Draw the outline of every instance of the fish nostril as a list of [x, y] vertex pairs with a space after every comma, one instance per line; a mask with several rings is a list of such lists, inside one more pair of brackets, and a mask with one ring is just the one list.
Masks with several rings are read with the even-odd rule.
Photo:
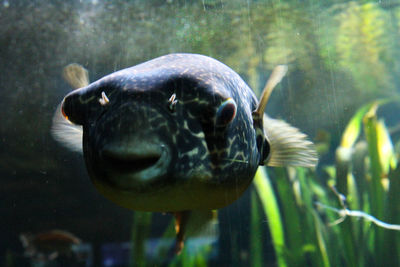
[[158, 162], [161, 157], [161, 154], [155, 153], [144, 154], [128, 153], [124, 153], [107, 150], [102, 152], [102, 158], [105, 163], [115, 169], [122, 172], [138, 172], [146, 169], [152, 166]]

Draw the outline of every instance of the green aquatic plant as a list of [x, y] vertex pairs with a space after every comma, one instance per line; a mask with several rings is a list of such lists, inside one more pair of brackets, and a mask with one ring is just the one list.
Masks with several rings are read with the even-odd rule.
[[132, 248], [131, 258], [132, 266], [146, 266], [145, 243], [146, 239], [149, 235], [150, 231], [152, 214], [148, 212], [134, 212], [134, 225], [132, 228]]
[[[255, 182], [262, 203], [272, 236], [279, 236], [280, 243], [276, 243], [273, 239], [278, 265], [283, 266], [295, 264], [302, 266], [337, 266], [344, 263], [348, 266], [363, 266], [367, 264], [387, 266], [397, 266], [400, 260], [398, 243], [400, 238], [400, 221], [398, 200], [400, 193], [399, 169], [396, 164], [396, 159], [390, 135], [383, 121], [378, 119], [377, 110], [380, 105], [385, 105], [389, 101], [376, 101], [360, 108], [347, 125], [336, 153], [336, 164], [334, 168], [327, 166], [326, 171], [330, 173], [329, 178], [321, 181], [314, 172], [307, 172], [303, 169], [278, 169], [273, 180], [261, 172], [258, 173]], [[266, 196], [273, 199], [273, 211], [266, 211], [272, 206], [263, 200]], [[275, 184], [275, 190], [270, 190], [271, 186], [267, 187], [259, 181]]]
[[272, 186], [266, 172], [261, 168], [257, 171], [254, 181], [257, 191], [258, 195], [265, 213], [269, 220], [269, 227], [275, 252], [277, 257], [277, 261], [279, 266], [287, 266], [286, 260], [284, 256], [285, 240], [283, 226], [283, 224], [279, 210], [278, 203], [274, 194]]
[[[364, 4], [355, 2], [351, 2], [343, 6], [342, 11], [336, 17], [339, 26], [336, 38], [336, 49], [339, 61], [338, 62], [341, 67], [349, 71], [354, 78], [357, 87], [361, 90], [368, 91], [365, 93], [370, 93], [378, 88], [385, 88], [393, 90], [389, 69], [391, 65], [392, 39], [390, 24], [389, 13], [383, 10], [378, 4], [370, 2]], [[373, 70], [369, 67], [373, 65]]]

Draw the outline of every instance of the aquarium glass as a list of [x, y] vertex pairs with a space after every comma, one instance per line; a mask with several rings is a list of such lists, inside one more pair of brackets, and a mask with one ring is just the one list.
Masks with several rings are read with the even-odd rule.
[[[400, 168], [398, 164], [400, 147], [400, 2], [391, 0], [334, 0], [66, 0], [44, 1], [0, 0], [0, 229], [0, 266], [334, 266], [400, 266]], [[198, 129], [196, 136], [204, 138], [204, 147], [193, 148], [190, 155], [226, 144], [222, 136], [239, 120], [247, 119], [250, 128], [239, 128], [234, 140], [243, 140], [246, 130], [255, 134], [256, 117], [253, 112], [268, 80], [278, 65], [288, 70], [271, 94], [265, 109], [270, 118], [282, 120], [301, 131], [318, 154], [318, 163], [315, 167], [269, 166], [267, 158], [245, 191], [239, 185], [239, 178], [234, 171], [217, 196], [201, 189], [201, 196], [188, 196], [187, 200], [199, 198], [213, 202], [215, 198], [238, 199], [212, 212], [200, 207], [199, 217], [192, 217], [193, 229], [180, 225], [182, 231], [193, 232], [177, 238], [175, 219], [184, 221], [187, 213], [163, 209], [156, 212], [137, 211], [124, 207], [134, 203], [116, 204], [96, 189], [89, 173], [104, 168], [100, 164], [88, 172], [86, 156], [90, 151], [81, 151], [82, 136], [76, 141], [75, 128], [63, 136], [76, 146], [70, 150], [54, 133], [55, 118], [61, 115], [60, 105], [67, 94], [114, 72], [172, 53], [201, 54], [218, 60], [238, 74], [254, 93], [254, 97], [244, 93], [237, 98], [210, 98], [202, 102], [200, 96], [191, 99], [196, 121], [183, 121], [180, 108], [186, 101], [177, 93], [168, 95], [162, 107], [166, 117], [176, 116], [179, 128]], [[185, 85], [188, 91], [197, 86], [185, 80], [185, 67], [195, 80], [211, 68], [198, 60], [180, 64], [182, 80], [167, 75], [176, 65], [166, 62], [162, 73], [155, 71], [147, 79], [133, 72], [106, 84], [91, 98], [80, 97], [80, 109], [71, 104], [71, 109], [83, 112], [69, 117], [74, 123], [84, 119], [80, 114], [93, 114], [83, 104], [92, 100], [102, 110], [112, 106], [115, 95], [108, 90], [113, 86], [128, 86], [125, 79], [142, 80], [142, 88], [155, 84], [163, 77], [170, 87]], [[289, 131], [278, 123], [265, 135], [272, 134], [270, 149], [277, 151], [291, 142]], [[135, 154], [128, 161], [141, 170], [151, 166], [165, 150], [157, 150], [145, 159]], [[65, 76], [65, 68], [71, 64], [85, 70], [88, 78], [75, 85]], [[146, 207], [171, 202], [175, 194], [155, 200], [150, 193], [135, 206]], [[260, 157], [253, 136], [254, 149], [240, 151], [244, 156], [231, 164], [249, 164], [246, 156]], [[158, 98], [138, 89], [134, 96], [156, 104]], [[200, 169], [200, 159], [191, 163], [184, 173], [188, 177]], [[137, 108], [146, 119], [137, 118], [138, 123], [146, 124], [152, 111]], [[222, 92], [221, 85], [206, 78], [203, 82]], [[148, 148], [149, 134], [134, 144]], [[229, 79], [227, 72], [218, 72], [218, 81]], [[116, 116], [114, 120], [122, 131], [124, 119]], [[228, 88], [242, 92], [236, 80]], [[95, 119], [88, 119], [84, 131], [96, 123]], [[208, 157], [215, 165], [219, 158], [218, 153]], [[103, 130], [112, 135], [116, 129], [104, 126]], [[202, 228], [203, 218], [213, 223]], [[180, 148], [184, 143], [175, 142], [171, 147]], [[164, 130], [160, 135], [168, 136], [172, 130]], [[183, 156], [176, 166], [186, 164]], [[307, 154], [302, 146], [297, 155]], [[177, 186], [166, 178], [165, 185]], [[149, 172], [143, 176], [144, 180], [154, 174]], [[125, 161], [119, 168], [130, 168]], [[199, 111], [201, 105], [212, 108]], [[293, 151], [281, 153], [284, 158]], [[207, 135], [216, 131], [222, 135]], [[62, 112], [70, 114], [67, 106]], [[116, 185], [112, 181], [104, 187]], [[126, 191], [114, 197], [123, 197]]]

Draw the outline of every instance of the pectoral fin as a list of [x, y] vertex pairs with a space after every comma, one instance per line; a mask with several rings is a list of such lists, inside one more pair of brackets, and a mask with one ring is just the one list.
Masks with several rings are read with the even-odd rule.
[[82, 153], [82, 141], [83, 131], [82, 126], [73, 124], [65, 118], [62, 114], [61, 109], [61, 105], [59, 105], [53, 117], [51, 132], [55, 140], [59, 142], [72, 151], [78, 152]]
[[281, 166], [292, 166], [315, 167], [318, 161], [318, 156], [313, 143], [309, 141], [307, 136], [301, 132], [296, 128], [281, 120], [273, 119], [265, 115], [264, 116], [264, 129], [266, 137], [270, 145], [270, 155], [263, 164], [276, 167]]

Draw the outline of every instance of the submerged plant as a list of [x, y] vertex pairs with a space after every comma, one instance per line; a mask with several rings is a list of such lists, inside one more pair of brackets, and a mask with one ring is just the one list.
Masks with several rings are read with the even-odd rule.
[[[336, 167], [325, 166], [325, 172], [331, 174], [327, 180], [321, 181], [314, 172], [307, 172], [303, 169], [283, 169], [276, 171], [274, 181], [260, 171], [256, 180], [256, 187], [265, 210], [279, 266], [295, 265], [320, 266], [336, 266], [344, 264], [348, 266], [380, 265], [385, 266], [397, 266], [400, 261], [399, 253], [400, 229], [399, 203], [400, 189], [400, 172], [389, 132], [382, 120], [378, 120], [377, 112], [378, 106], [388, 103], [388, 101], [378, 101], [361, 107], [351, 120], [343, 134], [340, 146], [336, 149]], [[272, 190], [271, 183], [276, 184], [276, 190]], [[264, 202], [266, 197], [273, 201]]]

